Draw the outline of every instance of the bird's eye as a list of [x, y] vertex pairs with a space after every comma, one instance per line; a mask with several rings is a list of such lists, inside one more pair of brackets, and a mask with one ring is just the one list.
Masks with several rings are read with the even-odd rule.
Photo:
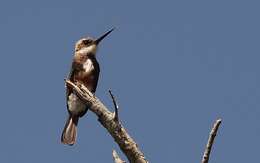
[[91, 42], [89, 40], [85, 40], [82, 42], [86, 45], [87, 45]]

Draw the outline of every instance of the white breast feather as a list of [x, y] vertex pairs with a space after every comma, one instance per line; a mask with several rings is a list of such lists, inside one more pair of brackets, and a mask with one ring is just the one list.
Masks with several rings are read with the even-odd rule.
[[85, 63], [83, 65], [83, 69], [87, 72], [88, 72], [94, 69], [94, 67], [91, 60], [89, 59], [87, 59]]

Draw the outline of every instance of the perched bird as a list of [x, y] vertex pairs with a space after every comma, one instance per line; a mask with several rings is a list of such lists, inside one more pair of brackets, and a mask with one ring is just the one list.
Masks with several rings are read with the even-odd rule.
[[[99, 44], [105, 37], [111, 33], [115, 29], [111, 29], [111, 30], [107, 32], [97, 39], [94, 39], [89, 37], [80, 39], [75, 45], [75, 51], [70, 72], [68, 78], [71, 81], [76, 84], [82, 84], [88, 88], [92, 93], [95, 93], [98, 81], [100, 69], [99, 64], [96, 59], [96, 54], [97, 48]], [[66, 90], [67, 108], [69, 115], [62, 133], [61, 140], [63, 144], [73, 145], [75, 143], [77, 134], [77, 126], [79, 118], [85, 115], [88, 109], [86, 105], [76, 94], [71, 88], [67, 87]]]

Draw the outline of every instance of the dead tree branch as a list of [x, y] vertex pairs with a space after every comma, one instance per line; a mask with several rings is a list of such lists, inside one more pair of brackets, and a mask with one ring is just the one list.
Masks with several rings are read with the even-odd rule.
[[211, 152], [212, 146], [214, 142], [215, 137], [217, 133], [219, 127], [221, 123], [221, 119], [218, 119], [214, 124], [209, 136], [209, 137], [206, 147], [202, 160], [202, 163], [208, 163], [210, 154]]
[[135, 142], [130, 136], [127, 132], [125, 128], [120, 124], [120, 122], [115, 120], [112, 112], [110, 112], [104, 104], [97, 98], [83, 85], [76, 85], [70, 81], [66, 79], [66, 85], [69, 87], [73, 88], [73, 90], [77, 93], [78, 97], [82, 99], [86, 104], [92, 112], [96, 114], [98, 118], [98, 120], [107, 130], [114, 139], [115, 141], [119, 146], [122, 151], [126, 156], [128, 159], [130, 163], [148, 163], [148, 161], [146, 160], [144, 155], [140, 150]]
[[115, 150], [113, 150], [112, 153], [113, 158], [115, 163], [127, 163], [124, 161], [120, 159], [122, 158], [120, 158]]

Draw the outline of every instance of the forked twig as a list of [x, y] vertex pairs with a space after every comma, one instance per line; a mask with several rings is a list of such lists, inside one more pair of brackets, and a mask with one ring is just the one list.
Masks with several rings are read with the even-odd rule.
[[148, 161], [146, 160], [144, 155], [138, 147], [137, 143], [133, 140], [127, 132], [125, 128], [117, 121], [115, 119], [112, 112], [110, 112], [104, 104], [96, 97], [83, 85], [82, 84], [76, 85], [72, 82], [70, 80], [66, 80], [66, 85], [74, 90], [78, 96], [83, 101], [89, 106], [89, 110], [90, 110], [97, 115], [99, 121], [103, 126], [110, 134], [114, 139], [115, 141], [119, 146], [121, 150], [126, 156], [130, 163], [148, 163]]

